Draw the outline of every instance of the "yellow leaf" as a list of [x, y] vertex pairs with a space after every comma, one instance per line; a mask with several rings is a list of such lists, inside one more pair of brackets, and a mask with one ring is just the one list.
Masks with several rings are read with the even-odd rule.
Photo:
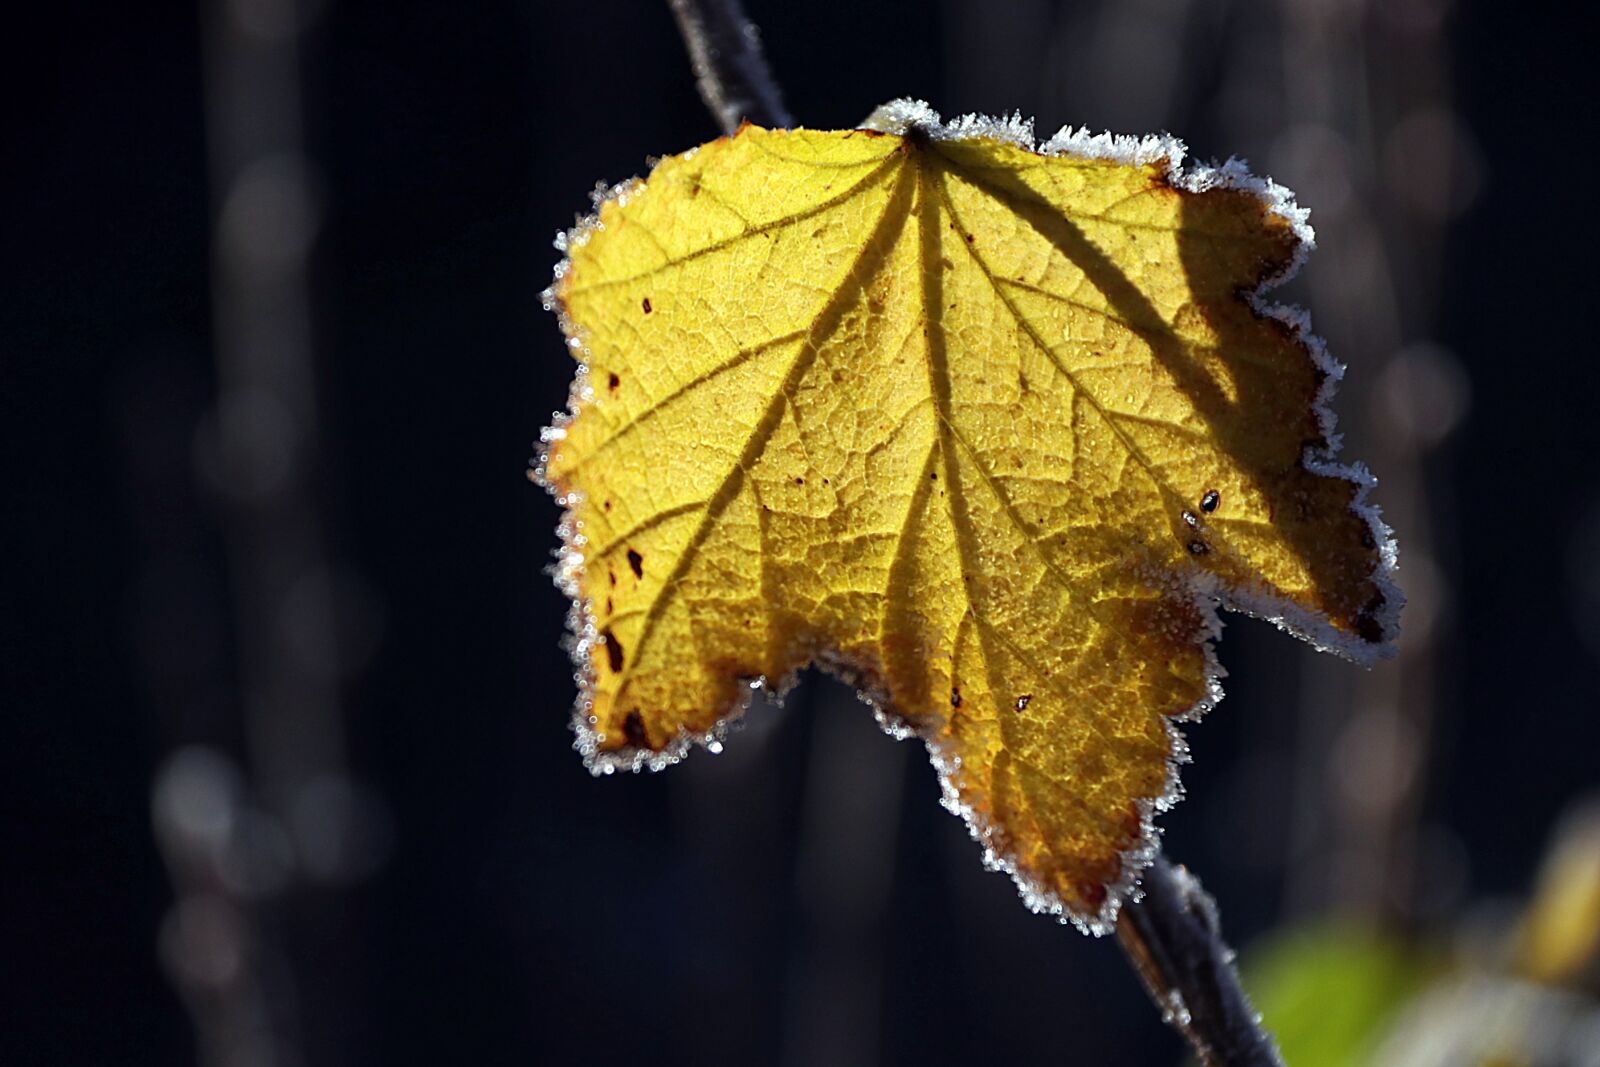
[[1211, 647], [1218, 605], [1251, 612], [1360, 660], [1390, 643], [1398, 610], [1386, 529], [1361, 499], [1370, 478], [1332, 464], [1326, 401], [1339, 371], [1294, 312], [1261, 305], [1257, 291], [1294, 268], [1310, 234], [1286, 193], [1233, 167], [1182, 171], [1179, 143], [1064, 134], [1035, 151], [1027, 124], [967, 119], [945, 127], [923, 106], [900, 101], [881, 110], [877, 130], [779, 131], [752, 127], [658, 163], [646, 181], [618, 187], [564, 243], [569, 255], [548, 295], [581, 361], [569, 415], [548, 431], [543, 477], [567, 508], [560, 579], [575, 600], [579, 748], [596, 773], [673, 763], [695, 742], [716, 746], [758, 681], [779, 686], [812, 663], [859, 685], [889, 729], [923, 738], [944, 780], [947, 806], [965, 816], [992, 863], [1012, 871], [1030, 904], [1102, 930], [1152, 847], [1151, 813], [1174, 800], [1183, 744], [1173, 725], [1221, 696]]

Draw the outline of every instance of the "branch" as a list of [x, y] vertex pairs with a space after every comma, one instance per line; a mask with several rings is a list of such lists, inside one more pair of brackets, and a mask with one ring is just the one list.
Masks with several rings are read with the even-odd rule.
[[668, 0], [690, 55], [700, 95], [725, 133], [733, 134], [745, 119], [763, 126], [785, 128], [794, 125], [763, 54], [756, 26], [745, 17], [739, 0]]
[[1181, 1032], [1205, 1067], [1283, 1067], [1282, 1060], [1243, 991], [1233, 964], [1234, 952], [1222, 939], [1216, 902], [1185, 867], [1175, 867], [1160, 853], [1141, 879], [1142, 899], [1125, 905], [1117, 926], [1118, 939], [1166, 1022]]

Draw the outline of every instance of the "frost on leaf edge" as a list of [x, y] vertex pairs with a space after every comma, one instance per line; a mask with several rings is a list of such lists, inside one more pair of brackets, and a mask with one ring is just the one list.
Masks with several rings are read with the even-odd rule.
[[[1258, 588], [1226, 586], [1205, 572], [1182, 575], [1201, 617], [1206, 695], [1185, 711], [1164, 717], [1169, 740], [1164, 787], [1158, 795], [1135, 799], [1140, 825], [1139, 842], [1120, 853], [1121, 869], [1096, 913], [1079, 915], [1049, 888], [1019, 869], [992, 822], [960, 799], [961, 761], [930, 738], [922, 738], [940, 782], [942, 807], [961, 818], [982, 850], [984, 867], [1010, 874], [1026, 907], [1098, 937], [1113, 932], [1122, 903], [1139, 898], [1138, 879], [1159, 852], [1161, 831], [1154, 818], [1183, 799], [1180, 770], [1191, 756], [1179, 723], [1196, 721], [1222, 701], [1224, 671], [1214, 649], [1223, 627], [1218, 608], [1262, 619], [1319, 649], [1366, 666], [1393, 655], [1404, 597], [1396, 583], [1397, 545], [1377, 506], [1366, 500], [1377, 480], [1360, 463], [1344, 464], [1335, 459], [1341, 443], [1331, 403], [1345, 369], [1313, 332], [1306, 310], [1269, 301], [1266, 294], [1297, 276], [1316, 244], [1308, 213], [1285, 186], [1251, 173], [1243, 159], [1184, 167], [1188, 146], [1172, 134], [1122, 135], [1066, 126], [1040, 145], [1031, 118], [966, 114], [947, 123], [924, 101], [901, 97], [877, 108], [859, 127], [899, 136], [914, 129], [935, 140], [994, 139], [1034, 152], [1137, 166], [1164, 164], [1171, 185], [1194, 193], [1219, 188], [1249, 191], [1287, 224], [1297, 240], [1289, 264], [1247, 296], [1256, 313], [1283, 322], [1324, 376], [1313, 405], [1323, 444], [1307, 448], [1301, 462], [1310, 473], [1348, 481], [1358, 487], [1350, 509], [1368, 525], [1379, 554], [1378, 568], [1369, 576], [1385, 601], [1375, 620], [1383, 639], [1375, 643], [1344, 633], [1306, 609]], [[554, 413], [551, 425], [542, 431], [531, 479], [551, 492], [563, 512], [552, 578], [569, 600], [565, 646], [573, 658], [578, 696], [573, 713], [574, 748], [593, 775], [662, 770], [683, 760], [696, 745], [717, 755], [729, 733], [742, 722], [756, 692], [765, 692], [779, 706], [798, 680], [798, 669], [775, 682], [763, 676], [745, 679], [747, 687], [706, 732], [683, 729], [658, 751], [631, 747], [602, 753], [592, 714], [592, 651], [600, 639], [590, 606], [581, 589], [586, 538], [574, 513], [582, 495], [574, 488], [562, 494], [546, 475], [549, 448], [594, 395], [580, 333], [555, 294], [570, 265], [570, 254], [603, 228], [600, 208], [609, 201], [621, 207], [646, 187], [638, 177], [610, 186], [600, 182], [591, 194], [593, 210], [555, 238], [554, 246], [562, 255], [541, 298], [543, 309], [554, 313], [578, 363], [566, 410]], [[822, 655], [809, 664], [854, 686], [887, 734], [899, 741], [917, 735], [892, 708], [886, 694], [839, 657]], [[692, 147], [677, 158], [692, 158], [700, 149]]]

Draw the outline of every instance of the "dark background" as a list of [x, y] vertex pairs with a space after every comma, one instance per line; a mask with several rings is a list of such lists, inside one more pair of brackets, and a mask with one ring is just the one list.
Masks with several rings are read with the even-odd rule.
[[[1115, 947], [1028, 914], [937, 802], [936, 780], [919, 750], [889, 743], [836, 686], [811, 684], [728, 745], [663, 775], [591, 780], [571, 748], [563, 599], [546, 578], [558, 509], [523, 476], [539, 429], [564, 402], [572, 365], [538, 297], [556, 258], [550, 237], [587, 206], [586, 190], [714, 135], [664, 5], [331, 0], [301, 41], [303, 144], [316, 169], [322, 220], [308, 262], [321, 450], [307, 483], [328, 554], [351, 580], [368, 654], [338, 684], [347, 772], [374, 797], [371, 874], [265, 893], [252, 906], [271, 949], [269, 1012], [310, 1064], [1176, 1062], [1182, 1045], [1159, 1024]], [[4, 849], [0, 856], [0, 1063], [186, 1064], [197, 1060], [194, 1027], [157, 951], [176, 888], [152, 827], [152, 779], [176, 746], [200, 744], [249, 765], [227, 503], [196, 474], [196, 438], [216, 397], [211, 256], [214, 214], [200, 15], [185, 4], [65, 4], [8, 34], [0, 333], [9, 475], [3, 624]], [[1595, 610], [1599, 606], [1591, 181], [1594, 80], [1589, 36], [1537, 5], [1412, 6], [1446, 63], [1448, 100], [1470, 137], [1477, 195], [1438, 228], [1424, 268], [1391, 254], [1395, 286], [1354, 300], [1401, 301], [1399, 342], [1442, 344], [1471, 383], [1471, 415], [1410, 469], [1433, 545], [1436, 642], [1409, 666], [1431, 709], [1414, 886], [1381, 918], [1427, 928], [1530, 883], [1552, 819], [1596, 781]], [[1122, 64], [1174, 63], [1180, 74], [1158, 108], [1124, 95], [1077, 104], [1039, 68], [1073, 69], [1092, 40], [1057, 32], [1075, 5], [1031, 4], [985, 36], [968, 5], [750, 3], [791, 108], [805, 125], [848, 127], [891, 96], [923, 96], [947, 112], [1020, 108], [1048, 131], [1065, 122], [1183, 134], [1198, 155], [1268, 155], [1268, 142], [1234, 143], [1223, 103], [1274, 125], [1280, 101], [1221, 95], [1228, 71], [1283, 55], [1249, 50], [1276, 8], [1242, 3], [1193, 21], [1175, 58], [1128, 52]], [[1292, 878], [1305, 778], [1334, 757], [1304, 724], [1325, 687], [1366, 685], [1264, 625], [1237, 620], [1222, 647], [1231, 696], [1190, 738], [1189, 799], [1163, 820], [1169, 852], [1206, 878], [1239, 945], [1291, 918], [1337, 906]], [[1382, 434], [1345, 399], [1349, 451], [1384, 475]], [[1339, 312], [1326, 332], [1359, 387], [1391, 353], [1341, 345]], [[1406, 33], [1348, 3], [1368, 35]], [[1378, 235], [1391, 251], [1410, 239], [1377, 210]]]

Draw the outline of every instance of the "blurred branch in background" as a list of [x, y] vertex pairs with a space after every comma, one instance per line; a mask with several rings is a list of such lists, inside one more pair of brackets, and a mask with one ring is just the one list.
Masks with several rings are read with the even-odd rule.
[[[198, 476], [220, 504], [231, 582], [237, 690], [215, 703], [212, 721], [188, 725], [154, 778], [153, 823], [177, 896], [161, 932], [161, 956], [195, 1023], [200, 1062], [217, 1067], [263, 1067], [343, 1060], [338, 1053], [317, 1055], [313, 1017], [340, 1016], [352, 993], [328, 939], [338, 924], [332, 891], [369, 875], [382, 860], [389, 832], [383, 805], [348, 774], [339, 687], [371, 651], [377, 612], [359, 580], [330, 563], [318, 478], [321, 449], [307, 264], [320, 220], [316, 167], [302, 149], [298, 48], [314, 8], [287, 0], [218, 0], [203, 7], [206, 115], [214, 205], [212, 295], [217, 390], [196, 442]], [[301, 1001], [306, 977], [295, 970], [307, 944], [321, 951], [315, 1014]]]
[[1398, 660], [1366, 675], [1312, 665], [1305, 680], [1305, 714], [1296, 780], [1303, 783], [1290, 865], [1289, 906], [1303, 913], [1329, 910], [1401, 928], [1449, 904], [1465, 883], [1461, 853], [1448, 832], [1425, 824], [1423, 801], [1439, 723], [1438, 650], [1449, 645], [1451, 581], [1439, 561], [1455, 557], [1454, 545], [1441, 545], [1433, 517], [1452, 492], [1430, 457], [1467, 413], [1468, 385], [1460, 361], [1436, 340], [1447, 224], [1472, 202], [1482, 179], [1476, 149], [1451, 104], [1451, 70], [1443, 0], [1417, 0], [1393, 6], [1296, 2], [1281, 5], [1284, 116], [1269, 158], [1281, 177], [1304, 189], [1324, 237], [1307, 279], [1319, 325], [1337, 352], [1366, 369], [1354, 381], [1345, 409], [1361, 448], [1384, 479], [1379, 499], [1391, 524], [1404, 531], [1402, 566], [1408, 602]]
[[781, 1062], [785, 1067], [831, 1064], [837, 1067], [864, 1067], [879, 1062], [887, 926], [892, 914], [902, 795], [910, 761], [923, 756], [917, 744], [889, 744], [855, 692], [840, 684], [812, 685], [810, 737], [796, 873], [797, 893], [805, 927], [804, 948], [792, 954]]

